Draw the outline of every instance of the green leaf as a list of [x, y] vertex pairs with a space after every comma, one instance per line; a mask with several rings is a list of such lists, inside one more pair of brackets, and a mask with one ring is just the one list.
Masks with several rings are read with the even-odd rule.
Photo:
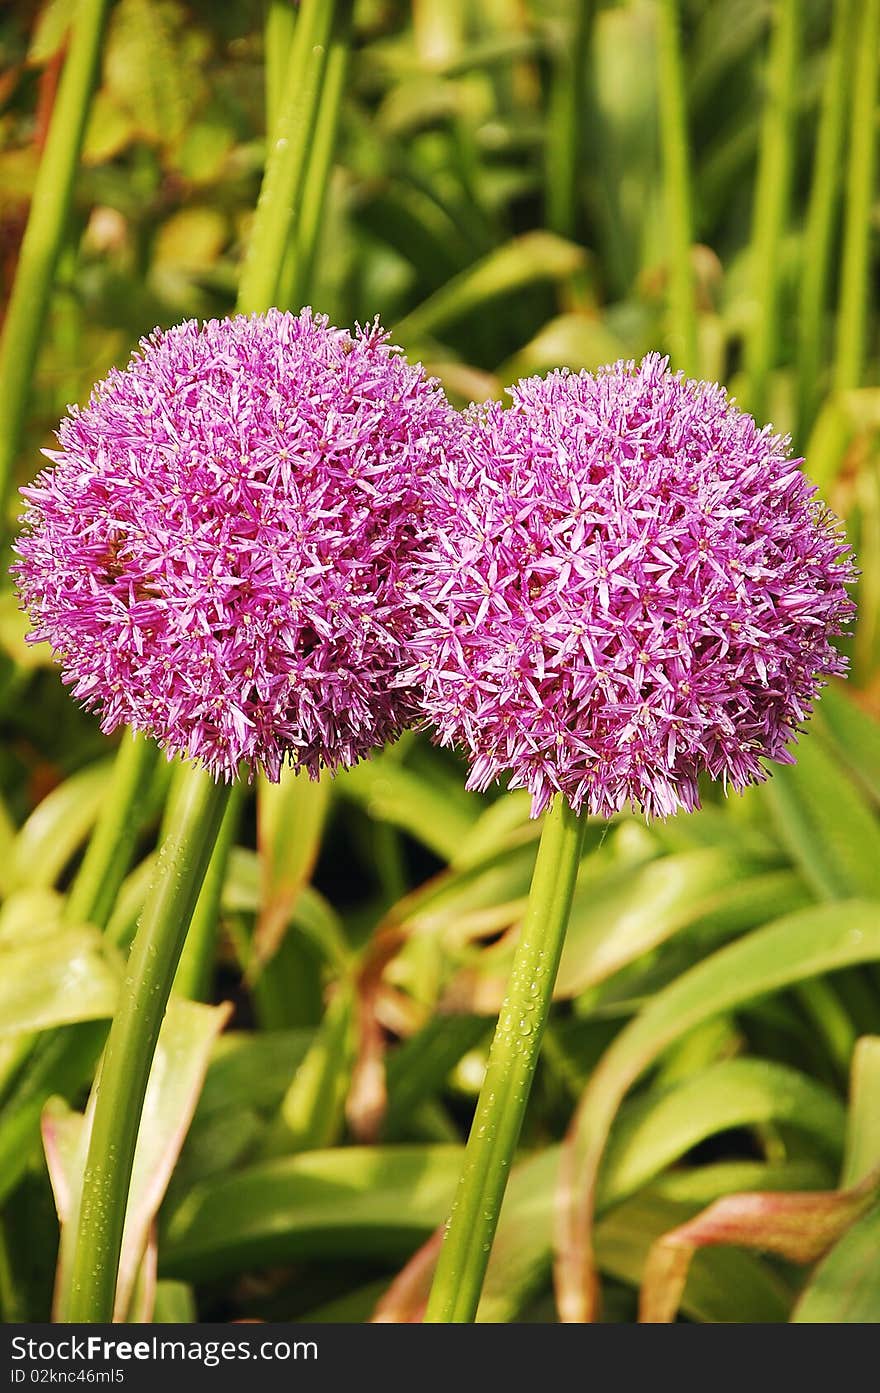
[[394, 339], [406, 344], [420, 341], [495, 300], [535, 283], [569, 279], [586, 264], [586, 255], [582, 248], [547, 231], [533, 231], [516, 238], [493, 250], [485, 257], [449, 281], [397, 324]]
[[796, 1323], [854, 1323], [877, 1324], [880, 1320], [880, 1206], [876, 1206], [855, 1223], [818, 1266], [795, 1308], [791, 1320]]
[[[291, 915], [290, 926], [300, 932], [328, 962], [340, 967], [348, 961], [350, 951], [339, 917], [324, 896], [310, 886], [304, 886], [300, 891]], [[222, 909], [225, 913], [259, 915], [262, 890], [262, 870], [260, 857], [247, 847], [233, 846], [230, 851], [221, 901]], [[155, 856], [151, 854], [144, 858], [124, 882], [107, 930], [108, 936], [117, 945], [127, 944], [131, 940], [155, 866]]]
[[487, 1035], [489, 1024], [483, 1015], [433, 1015], [421, 1030], [407, 1040], [388, 1056], [386, 1068], [388, 1103], [382, 1127], [383, 1135], [393, 1139], [407, 1126], [418, 1106], [442, 1087], [451, 1071], [463, 1056]]
[[[0, 652], [11, 658], [18, 673], [25, 673], [41, 668], [50, 668], [54, 666], [52, 654], [47, 645], [29, 643], [26, 638], [32, 627], [29, 619], [22, 609], [16, 591], [9, 589], [0, 596]], [[4, 184], [9, 185], [4, 171]]]
[[613, 1121], [624, 1095], [642, 1072], [674, 1042], [703, 1021], [798, 982], [855, 963], [869, 961], [880, 955], [880, 906], [875, 902], [853, 900], [806, 909], [781, 919], [721, 949], [659, 993], [618, 1036], [606, 1052], [581, 1100], [567, 1140], [567, 1179], [571, 1200], [563, 1218], [559, 1277], [566, 1318], [584, 1319], [591, 1307], [588, 1217], [593, 1207], [597, 1177]]
[[183, 8], [172, 0], [119, 0], [113, 11], [105, 44], [104, 67], [106, 89], [136, 121], [140, 133], [149, 140], [165, 144], [175, 141], [183, 134], [190, 114], [204, 89], [200, 60], [204, 57], [202, 36], [193, 27], [186, 28]]
[[156, 1288], [153, 1317], [153, 1323], [162, 1324], [196, 1323], [198, 1316], [194, 1293], [188, 1284], [172, 1281], [159, 1281]]
[[549, 320], [529, 342], [507, 362], [498, 368], [498, 376], [505, 382], [563, 366], [573, 371], [591, 370], [629, 355], [632, 346], [621, 339], [606, 321], [582, 314], [568, 313]]
[[214, 110], [210, 108], [189, 124], [183, 134], [177, 153], [177, 161], [181, 174], [193, 183], [206, 185], [216, 180], [221, 174], [225, 164], [235, 144], [235, 132], [219, 103]]
[[214, 1007], [172, 998], [162, 1024], [143, 1107], [125, 1223], [116, 1298], [116, 1319], [121, 1319], [133, 1292], [138, 1267], [197, 1104], [214, 1041], [229, 1018], [232, 1007], [227, 1004]]
[[797, 746], [797, 765], [779, 767], [762, 790], [782, 839], [808, 884], [823, 898], [839, 898], [850, 895], [880, 896], [880, 820], [875, 817], [860, 791], [818, 739], [806, 735]]
[[[139, 1131], [121, 1251], [114, 1320], [124, 1320], [134, 1298], [139, 1269], [146, 1253], [150, 1232], [182, 1146], [200, 1092], [212, 1047], [230, 1012], [229, 1006], [209, 1007], [188, 1001], [172, 999], [166, 1012], [151, 1069]], [[50, 1104], [44, 1118], [44, 1144], [62, 1230], [56, 1289], [56, 1318], [63, 1319], [68, 1300], [73, 1252], [90, 1128], [90, 1116], [71, 1112], [58, 1098]]]
[[[513, 1169], [503, 1204], [477, 1316], [478, 1323], [513, 1321], [549, 1281], [560, 1150], [552, 1146], [517, 1164]], [[713, 1321], [786, 1320], [789, 1304], [787, 1290], [763, 1263], [748, 1254], [713, 1252], [694, 1263], [683, 1306], [690, 1318]], [[601, 1270], [630, 1285], [638, 1287], [652, 1240], [660, 1236], [668, 1225], [692, 1214], [701, 1200], [671, 1199], [652, 1189], [614, 1209], [597, 1225], [597, 1245]], [[384, 1321], [407, 1321], [419, 1318], [426, 1300], [443, 1229], [438, 1230], [415, 1255], [380, 1302], [377, 1317]], [[764, 1177], [772, 1168], [754, 1165], [752, 1169]]]
[[302, 1323], [327, 1323], [332, 1324], [369, 1323], [377, 1303], [387, 1288], [387, 1281], [383, 1279], [345, 1293], [344, 1295], [306, 1312], [300, 1319]]
[[[470, 857], [465, 843], [449, 871], [436, 876], [400, 901], [390, 912], [388, 921], [402, 924], [412, 941], [406, 954], [433, 940], [437, 946], [451, 954], [488, 934], [496, 934], [515, 925], [524, 909], [535, 861], [541, 821], [520, 822], [516, 807], [507, 807], [498, 824], [479, 818], [475, 835], [480, 844], [479, 854]], [[466, 985], [462, 990], [453, 982], [448, 1003], [453, 1010], [491, 1009], [498, 993], [491, 979], [497, 957], [506, 966], [512, 945], [501, 942], [496, 949], [484, 950], [470, 959], [476, 975], [489, 978], [488, 1005], [473, 1007]], [[588, 820], [585, 841], [592, 859], [618, 856], [617, 846], [611, 840], [603, 842], [606, 823]]]
[[[625, 863], [597, 873], [597, 856], [587, 858], [582, 868], [554, 994], [556, 1000], [579, 997], [579, 1009], [588, 1014], [654, 992], [721, 941], [756, 927], [770, 914], [794, 910], [812, 899], [800, 878], [785, 870], [752, 875], [752, 864], [721, 848], [707, 848], [633, 864]], [[459, 1008], [493, 1012], [500, 1007], [513, 946], [508, 939], [483, 952], [450, 988], [449, 1000]], [[525, 905], [519, 901], [498, 907], [501, 917], [497, 925], [487, 917], [458, 918], [458, 932], [469, 924], [484, 924], [489, 931], [517, 921]]]
[[845, 1160], [842, 1178], [842, 1185], [855, 1185], [862, 1181], [880, 1162], [880, 1038], [866, 1035], [858, 1041], [854, 1052], [851, 1071], [851, 1097], [848, 1119]]
[[64, 929], [47, 937], [36, 935], [32, 940], [14, 945], [0, 944], [0, 1035], [43, 1030], [63, 1024], [112, 1016], [116, 1001], [118, 981], [117, 967], [108, 960], [102, 936], [95, 929]]
[[169, 1214], [160, 1246], [161, 1272], [192, 1280], [215, 1277], [312, 1257], [335, 1256], [391, 1259], [406, 1255], [447, 1216], [464, 1154], [458, 1146], [414, 1147], [355, 1147], [306, 1153], [249, 1167], [241, 1172], [196, 1186]]
[[115, 157], [135, 139], [139, 132], [138, 124], [132, 113], [123, 107], [110, 91], [103, 87], [95, 93], [90, 110], [83, 146], [83, 163], [97, 165]]
[[343, 1127], [346, 1097], [349, 1089], [354, 1052], [353, 1025], [353, 992], [345, 986], [338, 991], [325, 1012], [324, 1017], [283, 1098], [275, 1127], [267, 1142], [267, 1154], [328, 1148], [336, 1142]]
[[157, 234], [153, 251], [153, 274], [164, 271], [179, 272], [204, 270], [214, 264], [228, 239], [229, 231], [227, 220], [220, 210], [204, 205], [194, 205], [182, 209], [165, 220]]
[[396, 906], [392, 917], [404, 924], [410, 933], [426, 937], [437, 937], [448, 947], [455, 947], [486, 931], [496, 932], [514, 922], [528, 891], [536, 853], [536, 841], [530, 837], [525, 843], [490, 855], [475, 864], [441, 874], [407, 897]]
[[820, 730], [828, 730], [838, 752], [842, 755], [851, 773], [867, 790], [875, 800], [880, 801], [880, 724], [852, 700], [841, 683], [833, 682], [824, 692], [816, 714]]
[[651, 1081], [651, 1092], [658, 1094], [667, 1088], [679, 1085], [691, 1077], [724, 1061], [732, 1060], [742, 1052], [745, 1042], [733, 1016], [725, 1014], [704, 1022], [689, 1032], [666, 1051], [658, 1065]]
[[477, 1318], [480, 1323], [512, 1320], [531, 1297], [545, 1285], [550, 1272], [554, 1207], [559, 1165], [559, 1147], [550, 1147], [513, 1167], [504, 1200], [483, 1287]]
[[[55, 1094], [70, 1097], [80, 1093], [94, 1069], [107, 1034], [107, 1020], [99, 1019], [44, 1032], [26, 1058], [0, 1114], [0, 1201], [10, 1194], [22, 1177], [39, 1147], [41, 1114], [46, 1101]], [[26, 1037], [7, 1037], [14, 1040], [26, 1039], [30, 1047], [31, 1041]]]
[[807, 1134], [822, 1153], [838, 1158], [842, 1152], [846, 1114], [843, 1105], [834, 1094], [805, 1075], [783, 1065], [755, 1059], [738, 1059], [720, 1062], [670, 1088], [652, 1091], [622, 1109], [611, 1134], [597, 1194], [597, 1204], [604, 1208], [620, 1201], [646, 1184], [660, 1172], [708, 1137], [729, 1129], [783, 1123]]
[[[613, 975], [616, 971], [689, 925], [722, 908], [731, 894], [735, 896], [754, 865], [723, 848], [711, 848], [655, 859], [642, 866], [617, 868], [595, 879], [589, 857], [582, 868], [555, 990], [556, 998], [571, 997]], [[755, 920], [748, 911], [744, 927], [753, 927]]]
[[36, 21], [27, 54], [28, 62], [36, 66], [41, 66], [47, 63], [61, 51], [65, 44], [76, 6], [78, 0], [49, 0], [41, 8]]
[[749, 876], [731, 889], [693, 923], [664, 943], [655, 951], [617, 971], [614, 976], [581, 994], [578, 999], [578, 1013], [589, 1016], [632, 1014], [658, 992], [731, 937], [812, 903], [814, 899], [798, 874], [792, 871], [772, 871], [765, 874]]
[[646, 244], [648, 232], [657, 225], [657, 210], [652, 208], [652, 199], [659, 198], [659, 163], [656, 130], [656, 69], [655, 8], [644, 3], [599, 10], [593, 24], [591, 51], [594, 108], [591, 151], [592, 177], [598, 186], [594, 193], [596, 224], [603, 251], [603, 269], [610, 292], [616, 299], [628, 291], [650, 252]]
[[448, 796], [435, 782], [406, 767], [386, 754], [362, 762], [336, 776], [333, 787], [337, 793], [362, 807], [370, 817], [402, 829], [447, 861], [458, 851], [467, 837], [480, 808], [478, 799], [463, 805], [461, 799]]
[[[692, 1319], [708, 1322], [779, 1323], [787, 1319], [790, 1307], [790, 1293], [781, 1278], [766, 1264], [752, 1255], [733, 1248], [717, 1248], [700, 1251], [691, 1264], [681, 1302], [682, 1312]], [[606, 1274], [635, 1286], [641, 1285], [651, 1246], [672, 1225], [683, 1220], [689, 1212], [687, 1207], [647, 1192], [629, 1201], [617, 1209], [597, 1226], [596, 1241], [598, 1264]]]
[[277, 949], [303, 890], [310, 880], [317, 858], [329, 803], [330, 780], [326, 777], [317, 782], [286, 768], [279, 783], [273, 784], [262, 776], [258, 783], [257, 801], [258, 841], [262, 878], [260, 915], [254, 935], [253, 946], [258, 965], [267, 962]]
[[435, 289], [460, 270], [473, 254], [453, 219], [427, 192], [403, 183], [389, 185], [377, 184], [364, 190], [363, 199], [357, 208], [358, 223], [383, 242], [388, 244], [416, 270], [423, 292]]
[[[799, 1323], [877, 1323], [880, 1319], [880, 1209], [878, 1205], [855, 1223], [814, 1271], [795, 1309], [792, 1320]], [[852, 1066], [851, 1098], [846, 1154], [842, 1183], [851, 1186], [863, 1182], [880, 1163], [880, 1038], [864, 1037], [857, 1043]]]
[[675, 1168], [658, 1177], [650, 1186], [650, 1193], [675, 1202], [690, 1205], [695, 1211], [723, 1196], [748, 1191], [776, 1191], [827, 1190], [833, 1188], [835, 1171], [829, 1163], [801, 1159], [770, 1162], [750, 1160], [722, 1161], [699, 1166]]
[[4, 947], [14, 947], [18, 944], [31, 942], [35, 939], [49, 937], [57, 933], [62, 921], [65, 903], [64, 897], [55, 890], [43, 887], [33, 889], [27, 888], [11, 893], [0, 906], [0, 951]]
[[109, 761], [101, 761], [74, 774], [50, 792], [30, 815], [17, 834], [12, 848], [11, 861], [10, 888], [53, 886], [68, 862], [85, 840], [97, 816], [111, 778], [113, 764]]
[[[632, 1226], [629, 1215], [652, 1215], [651, 1232], [659, 1239], [666, 1203], [683, 1204], [688, 1215], [718, 1196], [750, 1184], [792, 1188], [827, 1177], [827, 1170], [806, 1166], [774, 1169], [759, 1163], [737, 1163], [671, 1173], [666, 1197], [661, 1181], [632, 1205], [620, 1204], [701, 1140], [728, 1127], [754, 1125], [771, 1120], [791, 1123], [820, 1136], [825, 1125], [830, 1129], [825, 1149], [840, 1152], [845, 1111], [833, 1095], [795, 1071], [756, 1060], [726, 1061], [675, 1088], [637, 1102], [622, 1113], [609, 1147], [597, 1200], [600, 1216], [596, 1232], [598, 1265], [610, 1274], [638, 1286], [650, 1246], [647, 1230], [639, 1237], [637, 1224]], [[549, 1149], [513, 1168], [490, 1261], [478, 1320], [511, 1320], [549, 1273], [558, 1178], [559, 1150]], [[758, 1299], [714, 1283], [714, 1272], [726, 1270], [727, 1256], [696, 1271], [697, 1293], [691, 1289], [685, 1310], [700, 1319], [761, 1319]], [[779, 1312], [780, 1289], [753, 1260], [736, 1256], [733, 1265], [756, 1280]], [[713, 1282], [711, 1304], [700, 1292], [700, 1273]], [[741, 1295], [751, 1315], [733, 1313]]]
[[230, 1171], [254, 1157], [267, 1126], [262, 1115], [254, 1108], [239, 1104], [232, 1105], [220, 1112], [212, 1112], [205, 1116], [195, 1115], [171, 1182], [169, 1203], [173, 1203], [198, 1181]]
[[314, 1034], [308, 1029], [259, 1032], [227, 1031], [216, 1042], [198, 1104], [197, 1119], [244, 1105], [270, 1111], [278, 1107], [297, 1068], [305, 1056]]
[[504, 794], [482, 811], [472, 825], [466, 842], [458, 848], [451, 861], [452, 866], [459, 868], [475, 865], [509, 848], [513, 842], [537, 842], [540, 825], [530, 818], [531, 795], [524, 789]]
[[708, 1247], [738, 1245], [771, 1252], [795, 1263], [809, 1262], [824, 1254], [874, 1202], [880, 1178], [880, 1170], [871, 1178], [851, 1190], [788, 1193], [752, 1192], [735, 1194], [722, 1198], [697, 1215], [663, 1234], [652, 1246], [644, 1268], [640, 1305], [640, 1320], [653, 1323], [672, 1322], [676, 1317], [694, 1255]]
[[780, 864], [783, 854], [778, 840], [768, 826], [764, 808], [756, 800], [760, 799], [761, 789], [753, 784], [735, 799], [730, 798], [721, 805], [709, 805], [691, 813], [681, 811], [674, 817], [657, 822], [651, 829], [654, 840], [667, 852], [681, 852], [707, 847], [726, 849], [732, 854], [770, 866]]
[[9, 889], [9, 873], [15, 836], [15, 826], [4, 799], [0, 796], [0, 895], [5, 895]]
[[125, 878], [120, 888], [113, 911], [107, 924], [106, 933], [108, 939], [118, 947], [127, 948], [132, 940], [148, 889], [154, 877], [157, 857], [156, 853], [148, 853]]

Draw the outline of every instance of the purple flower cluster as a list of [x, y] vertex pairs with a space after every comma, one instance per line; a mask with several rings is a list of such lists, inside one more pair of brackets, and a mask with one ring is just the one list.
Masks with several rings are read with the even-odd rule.
[[837, 522], [820, 504], [784, 440], [734, 408], [721, 388], [685, 380], [654, 353], [640, 364], [620, 363], [595, 375], [558, 372], [518, 383], [506, 411], [497, 403], [469, 411], [455, 457], [429, 480], [422, 548], [408, 570], [422, 616], [414, 628], [404, 683], [420, 686], [422, 710], [441, 743], [462, 746], [470, 759], [469, 787], [483, 789], [503, 774], [533, 795], [534, 816], [559, 792], [576, 808], [607, 817], [628, 804], [658, 816], [698, 806], [698, 776], [703, 771], [738, 788], [765, 777], [761, 759], [793, 762], [787, 749], [825, 678], [846, 666], [829, 640], [850, 621], [853, 568]]
[[631, 805], [658, 816], [697, 806], [701, 772], [739, 788], [765, 776], [762, 759], [783, 761], [823, 681], [846, 666], [831, 641], [851, 619], [853, 564], [836, 520], [822, 507], [784, 440], [733, 408], [722, 389], [672, 375], [659, 355], [577, 377], [562, 371], [518, 383], [506, 411], [497, 402], [457, 417], [436, 384], [392, 349], [377, 324], [352, 336], [305, 310], [183, 326], [145, 340], [125, 371], [113, 371], [61, 424], [58, 449], [31, 489], [15, 571], [36, 639], [52, 644], [75, 696], [99, 711], [105, 731], [127, 723], [230, 780], [243, 762], [277, 780], [285, 760], [312, 773], [353, 763], [418, 719], [470, 756], [469, 787], [483, 789], [503, 775], [532, 793], [534, 816], [557, 794], [601, 817]]
[[73, 408], [60, 427], [58, 450], [45, 452], [53, 462], [25, 492], [29, 505], [15, 569], [21, 595], [34, 623], [32, 638], [52, 644], [75, 696], [99, 711], [105, 732], [124, 723], [152, 734], [167, 751], [197, 758], [219, 778], [235, 779], [241, 761], [277, 780], [285, 759], [315, 775], [321, 766], [347, 766], [401, 731], [410, 711], [398, 681], [411, 624], [401, 573], [412, 546], [421, 483], [438, 462], [455, 417], [437, 385], [393, 350], [377, 324], [352, 336], [304, 310], [299, 316], [273, 311], [265, 315], [183, 325], [145, 341], [126, 369], [109, 373], [82, 411]]

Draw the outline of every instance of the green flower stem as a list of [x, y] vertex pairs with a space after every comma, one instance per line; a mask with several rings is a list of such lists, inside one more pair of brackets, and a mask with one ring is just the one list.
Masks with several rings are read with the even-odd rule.
[[681, 48], [678, 0], [658, 0], [658, 54], [660, 122], [664, 172], [666, 220], [669, 242], [669, 283], [670, 341], [675, 365], [694, 377], [699, 375], [697, 319], [692, 252], [691, 184]]
[[466, 1150], [463, 1169], [436, 1272], [425, 1319], [429, 1322], [466, 1323], [474, 1320], [509, 1172], [514, 1157], [552, 998], [580, 860], [585, 822], [559, 797], [546, 816], [534, 872], [529, 901]]
[[265, 117], [267, 139], [271, 137], [274, 130], [284, 91], [287, 66], [296, 23], [296, 11], [293, 0], [267, 0], [265, 8], [264, 37]]
[[798, 305], [797, 422], [798, 439], [803, 444], [813, 424], [817, 403], [817, 386], [822, 362], [828, 355], [823, 352], [832, 242], [839, 211], [841, 187], [841, 160], [848, 90], [846, 76], [853, 58], [852, 41], [855, 0], [836, 0], [832, 33], [829, 48], [801, 261]]
[[83, 860], [70, 891], [65, 908], [65, 917], [72, 922], [93, 924], [103, 929], [109, 920], [119, 889], [128, 870], [158, 754], [155, 744], [142, 735], [127, 732], [123, 737], [114, 765], [111, 784]]
[[[143, 1102], [160, 1027], [193, 917], [197, 915], [197, 941], [183, 965], [181, 983], [191, 987], [204, 979], [205, 945], [213, 928], [235, 816], [230, 786], [216, 784], [201, 769], [188, 769], [175, 783], [153, 884], [148, 894], [129, 959], [128, 970], [95, 1089], [94, 1111], [73, 1262], [68, 1320], [103, 1323], [111, 1320], [127, 1200]], [[237, 304], [243, 312], [263, 311], [273, 302], [300, 192], [324, 74], [327, 42], [337, 18], [351, 0], [305, 0], [296, 26], [274, 138], [271, 144]]]
[[15, 459], [20, 446], [32, 380], [54, 274], [63, 241], [97, 67], [108, 0], [79, 0], [73, 19], [69, 47], [38, 172], [0, 346], [0, 504], [1, 509], [10, 486]]
[[352, 0], [304, 0], [297, 20], [286, 71], [285, 88], [278, 109], [274, 130], [268, 134], [269, 154], [239, 288], [238, 309], [244, 313], [262, 311], [276, 302], [281, 270], [294, 216], [299, 212], [308, 159], [321, 96], [329, 41], [341, 10], [348, 8]]
[[335, 150], [340, 110], [347, 77], [350, 47], [351, 7], [343, 4], [328, 49], [324, 78], [293, 240], [283, 268], [279, 298], [280, 305], [298, 308], [308, 297], [313, 279], [313, 269], [323, 218], [325, 200]]
[[177, 995], [191, 1000], [206, 1001], [211, 998], [211, 976], [216, 951], [221, 899], [231, 849], [240, 817], [244, 791], [241, 783], [232, 786], [228, 803], [193, 915], [174, 981], [174, 990]]
[[854, 388], [861, 384], [865, 364], [869, 302], [868, 275], [876, 147], [878, 63], [880, 59], [880, 0], [861, 0], [849, 135], [845, 225], [834, 378], [836, 389]]
[[779, 260], [788, 214], [794, 143], [794, 118], [798, 93], [797, 69], [802, 11], [802, 0], [777, 0], [766, 80], [766, 97], [760, 144], [759, 164], [754, 208], [751, 247], [754, 312], [751, 330], [745, 345], [745, 363], [748, 386], [747, 403], [749, 411], [762, 421], [766, 413], [770, 374], [776, 362], [779, 332]]
[[229, 785], [215, 783], [207, 773], [195, 770], [178, 805], [175, 827], [161, 849], [156, 876], [144, 906], [96, 1086], [93, 1120], [85, 1172], [67, 1318], [72, 1322], [109, 1322], [112, 1318], [116, 1280], [129, 1187], [142, 1107], [158, 1035], [186, 935], [229, 799]]

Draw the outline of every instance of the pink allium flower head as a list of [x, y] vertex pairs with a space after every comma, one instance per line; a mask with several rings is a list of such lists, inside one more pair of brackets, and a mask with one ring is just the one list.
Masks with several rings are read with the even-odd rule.
[[533, 816], [559, 791], [574, 807], [607, 817], [629, 804], [655, 816], [698, 806], [698, 775], [703, 771], [738, 788], [765, 777], [762, 759], [793, 762], [787, 749], [827, 675], [842, 673], [846, 665], [829, 640], [851, 620], [853, 566], [835, 518], [821, 505], [783, 439], [734, 408], [720, 387], [685, 380], [654, 353], [640, 364], [620, 362], [596, 374], [559, 372], [518, 382], [508, 410], [495, 403], [470, 410], [460, 453], [430, 482], [423, 550], [410, 578], [422, 613], [412, 641], [413, 659], [402, 680], [420, 684], [422, 709], [441, 743], [461, 745], [471, 759], [469, 786], [481, 790], [503, 774], [533, 794]]
[[400, 569], [413, 540], [422, 475], [435, 462], [454, 416], [437, 384], [392, 349], [377, 324], [351, 335], [306, 310], [183, 325], [145, 340], [124, 371], [113, 371], [96, 387], [85, 410], [72, 409], [61, 425], [53, 464], [24, 492], [29, 504], [15, 572], [36, 639], [52, 644], [75, 696], [99, 711], [105, 732], [125, 723], [152, 734], [167, 751], [196, 758], [220, 778], [233, 779], [241, 760], [277, 779], [285, 759], [315, 775], [321, 766], [348, 766], [402, 729], [408, 697], [394, 682], [409, 626]]

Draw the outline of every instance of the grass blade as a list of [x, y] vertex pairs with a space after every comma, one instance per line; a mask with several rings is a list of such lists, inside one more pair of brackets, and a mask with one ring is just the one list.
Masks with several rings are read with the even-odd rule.
[[848, 141], [849, 153], [847, 174], [846, 213], [837, 332], [834, 384], [837, 389], [859, 387], [864, 373], [869, 302], [868, 291], [868, 272], [877, 139], [876, 131], [878, 65], [880, 61], [880, 0], [862, 0], [860, 18], [856, 39], [856, 58]]
[[788, 217], [794, 146], [794, 125], [798, 87], [797, 69], [802, 17], [800, 0], [777, 0], [773, 8], [774, 21], [766, 77], [766, 92], [752, 230], [751, 254], [754, 316], [745, 347], [748, 410], [761, 422], [766, 416], [770, 372], [776, 364], [779, 344], [780, 249]]

